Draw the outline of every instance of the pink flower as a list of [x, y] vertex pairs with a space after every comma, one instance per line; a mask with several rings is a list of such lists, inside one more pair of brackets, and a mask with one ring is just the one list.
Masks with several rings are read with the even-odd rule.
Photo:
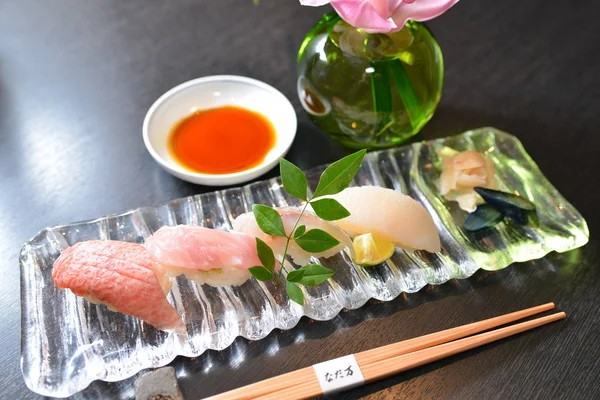
[[459, 0], [300, 0], [301, 5], [314, 6], [321, 6], [329, 3], [345, 21], [357, 28], [361, 28], [370, 33], [386, 33], [400, 30], [408, 20], [426, 21], [439, 16], [455, 4]]

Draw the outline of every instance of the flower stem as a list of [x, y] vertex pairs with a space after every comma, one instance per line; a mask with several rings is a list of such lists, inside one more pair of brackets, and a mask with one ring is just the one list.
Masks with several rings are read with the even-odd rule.
[[384, 127], [388, 126], [392, 107], [392, 103], [389, 74], [388, 69], [382, 63], [376, 62], [371, 62], [370, 64], [374, 71], [370, 73], [374, 111], [377, 119], [374, 135], [377, 136], [381, 134], [385, 130]]
[[416, 129], [423, 118], [423, 113], [421, 105], [417, 97], [412, 84], [408, 76], [401, 60], [397, 58], [387, 63], [387, 67], [390, 71], [400, 98], [405, 107], [410, 124], [414, 130]]
[[375, 70], [371, 74], [371, 85], [374, 109], [377, 119], [374, 135], [377, 136], [381, 135], [395, 123], [392, 113], [392, 98], [390, 74], [396, 90], [405, 108], [409, 122], [412, 128], [416, 129], [423, 118], [423, 113], [422, 108], [409, 77], [408, 76], [401, 60], [396, 58], [390, 61], [371, 62], [370, 65]]

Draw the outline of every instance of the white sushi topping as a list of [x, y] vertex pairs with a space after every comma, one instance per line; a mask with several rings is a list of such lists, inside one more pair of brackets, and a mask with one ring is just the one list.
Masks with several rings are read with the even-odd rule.
[[361, 186], [348, 188], [337, 194], [330, 196], [339, 202], [350, 212], [350, 216], [333, 222], [352, 237], [364, 234], [371, 233], [406, 250], [426, 250], [433, 253], [441, 250], [439, 235], [433, 219], [424, 206], [409, 196], [392, 189], [376, 186]]
[[183, 275], [188, 279], [194, 281], [199, 286], [206, 284], [213, 287], [234, 286], [239, 286], [245, 283], [251, 276], [250, 272], [248, 270], [234, 267], [224, 268], [218, 268], [207, 270], [200, 270], [188, 268], [182, 268], [170, 267], [167, 271], [168, 276], [175, 277]]

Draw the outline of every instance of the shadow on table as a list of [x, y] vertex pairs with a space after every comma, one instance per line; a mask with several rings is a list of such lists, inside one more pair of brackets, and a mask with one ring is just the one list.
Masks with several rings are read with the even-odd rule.
[[566, 127], [562, 127], [554, 125], [550, 126], [533, 120], [520, 119], [498, 113], [482, 112], [481, 110], [461, 109], [443, 104], [441, 104], [437, 110], [434, 116], [421, 132], [412, 138], [412, 142], [435, 139], [459, 134], [463, 132], [483, 127], [493, 127], [512, 134], [518, 137], [542, 137], [546, 139], [550, 137], [554, 140], [561, 140], [561, 138], [569, 138], [572, 132]]

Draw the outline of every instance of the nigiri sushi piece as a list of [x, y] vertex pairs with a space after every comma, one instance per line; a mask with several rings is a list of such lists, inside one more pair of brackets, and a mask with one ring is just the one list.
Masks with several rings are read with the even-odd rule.
[[328, 196], [340, 202], [352, 215], [334, 222], [352, 237], [359, 235], [369, 233], [394, 243], [398, 246], [408, 250], [426, 250], [430, 252], [439, 252], [441, 248], [439, 234], [431, 216], [422, 205], [410, 197], [392, 189], [375, 186], [349, 187], [336, 195]]
[[440, 194], [448, 200], [457, 202], [460, 208], [468, 212], [472, 212], [476, 209], [477, 205], [482, 204], [483, 200], [474, 191], [473, 187], [481, 187], [491, 189], [498, 189], [499, 185], [495, 175], [495, 169], [491, 160], [487, 157], [480, 153], [473, 151], [456, 152], [455, 150], [446, 147], [439, 152], [442, 160], [442, 171], [439, 184], [440, 188]]
[[177, 276], [182, 274], [194, 281], [199, 285], [206, 284], [216, 287], [225, 286], [239, 286], [252, 277], [248, 269], [261, 264], [257, 254], [256, 243], [253, 237], [236, 232], [229, 232], [192, 225], [180, 225], [172, 227], [163, 226], [145, 241], [145, 245], [154, 260], [162, 265], [169, 276]]
[[[299, 246], [292, 240], [290, 241], [287, 253], [297, 265], [303, 265], [309, 262], [311, 256], [319, 258], [328, 258], [340, 252], [345, 249], [349, 251], [351, 256], [354, 257], [354, 252], [351, 239], [344, 231], [332, 223], [321, 219], [306, 210], [297, 226], [306, 225], [306, 231], [313, 229], [320, 229], [328, 233], [341, 243], [326, 251], [318, 253], [308, 253]], [[233, 223], [234, 230], [259, 238], [272, 248], [275, 254], [282, 255], [284, 251], [286, 243], [286, 238], [268, 235], [260, 229], [252, 212], [240, 215], [236, 218]], [[277, 210], [282, 219], [286, 234], [290, 234], [301, 212], [298, 208], [281, 208]]]
[[176, 311], [167, 300], [165, 296], [171, 288], [171, 284], [162, 267], [154, 262], [149, 253], [142, 245], [118, 241], [102, 240], [93, 240], [78, 243], [64, 250], [53, 265], [52, 278], [57, 287], [70, 290], [75, 294], [83, 297], [92, 303], [105, 305], [111, 310], [134, 316], [161, 330], [172, 330], [185, 333], [185, 325]]

